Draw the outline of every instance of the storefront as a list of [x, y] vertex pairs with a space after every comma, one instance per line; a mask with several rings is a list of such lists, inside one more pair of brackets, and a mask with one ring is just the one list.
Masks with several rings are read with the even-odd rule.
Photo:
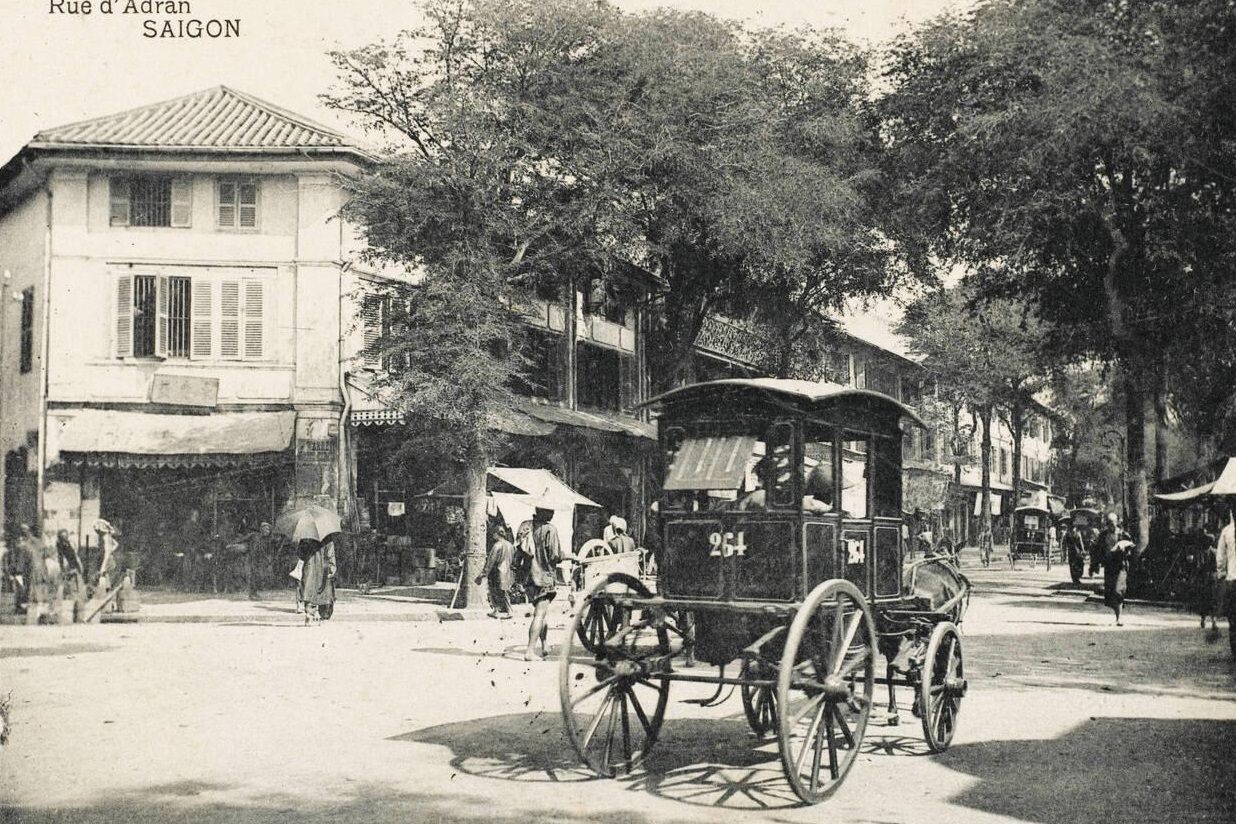
[[[266, 521], [271, 523], [291, 497], [295, 478], [295, 457], [291, 448], [296, 422], [295, 411], [192, 415], [176, 415], [104, 410], [64, 410], [53, 417], [45, 499], [45, 525], [53, 531], [66, 530], [88, 559], [97, 546], [95, 522], [101, 518], [118, 530], [127, 565], [137, 569], [139, 585], [211, 590], [235, 586], [235, 572], [214, 559], [217, 548]], [[272, 570], [266, 582], [281, 585]]]

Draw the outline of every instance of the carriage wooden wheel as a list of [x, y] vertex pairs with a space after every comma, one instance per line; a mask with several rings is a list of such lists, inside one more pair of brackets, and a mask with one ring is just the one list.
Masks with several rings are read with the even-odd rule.
[[617, 572], [598, 582], [585, 598], [574, 619], [560, 658], [560, 698], [568, 737], [583, 762], [598, 775], [610, 778], [633, 769], [656, 742], [662, 725], [669, 692], [669, 681], [663, 677], [673, 652], [665, 615], [657, 609], [626, 607], [624, 600], [630, 597], [647, 597], [651, 594], [637, 579]]
[[791, 625], [779, 669], [776, 694], [780, 711], [778, 737], [784, 772], [796, 794], [806, 803], [817, 803], [830, 795], [842, 782], [855, 761], [869, 718], [874, 687], [875, 625], [862, 593], [848, 581], [832, 580], [818, 586], [799, 609]]
[[[742, 683], [741, 688], [741, 698], [745, 715], [752, 731], [759, 737], [777, 733], [779, 726], [776, 688], [774, 683], [754, 685], [750, 683]], [[760, 680], [775, 678], [776, 667], [757, 659], [746, 661], [743, 671], [744, 679]]]
[[967, 691], [960, 637], [957, 627], [953, 623], [945, 621], [935, 626], [928, 642], [921, 669], [921, 681], [917, 698], [917, 708], [921, 721], [925, 739], [932, 752], [942, 752], [948, 748], [955, 732], [962, 699]]

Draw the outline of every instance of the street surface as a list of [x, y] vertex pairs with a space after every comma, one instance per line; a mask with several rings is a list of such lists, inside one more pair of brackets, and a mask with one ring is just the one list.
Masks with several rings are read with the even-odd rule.
[[[1103, 605], [1048, 593], [1045, 584], [1067, 574], [1058, 567], [1042, 570], [975, 572], [977, 592], [963, 628], [969, 689], [952, 749], [940, 756], [927, 755], [905, 691], [901, 726], [870, 725], [863, 754], [838, 794], [819, 808], [799, 807], [783, 781], [774, 743], [759, 744], [749, 733], [737, 695], [714, 710], [680, 702], [712, 691], [701, 685], [674, 685], [662, 739], [642, 772], [615, 780], [591, 780], [578, 769], [559, 722], [556, 661], [525, 663], [519, 656], [527, 621], [349, 621], [343, 602], [335, 621], [311, 628], [248, 617], [233, 622], [0, 628], [0, 691], [13, 693], [13, 738], [0, 756], [0, 822], [108, 822], [378, 822], [468, 824], [539, 821], [643, 824], [647, 822], [1040, 822], [1046, 824], [1145, 822], [1230, 822], [1236, 820], [1236, 674], [1224, 639], [1208, 643], [1191, 614], [1133, 605], [1119, 629]], [[563, 633], [566, 603], [560, 598], [550, 642]]]

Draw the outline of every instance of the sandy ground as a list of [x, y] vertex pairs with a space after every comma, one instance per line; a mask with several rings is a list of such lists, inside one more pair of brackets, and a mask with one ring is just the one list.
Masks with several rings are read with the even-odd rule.
[[[900, 726], [870, 726], [859, 762], [837, 795], [820, 807], [799, 807], [783, 781], [774, 747], [752, 739], [736, 696], [716, 709], [700, 709], [679, 699], [708, 694], [708, 687], [675, 686], [662, 739], [642, 771], [618, 780], [592, 780], [578, 769], [558, 719], [557, 665], [519, 659], [524, 621], [336, 622], [309, 628], [248, 617], [227, 623], [0, 628], [0, 690], [12, 692], [14, 735], [0, 757], [0, 822], [439, 822], [457, 824], [528, 821], [593, 822], [995, 822], [1230, 822], [1236, 819], [1236, 673], [1224, 639], [1208, 644], [1190, 615], [1136, 606], [1119, 629], [1104, 608], [1075, 598], [1041, 597], [1040, 581], [1028, 573], [983, 574], [964, 628], [969, 691], [953, 747], [940, 756], [926, 754], [917, 722], [906, 710]], [[559, 603], [555, 634], [561, 636], [566, 604]]]

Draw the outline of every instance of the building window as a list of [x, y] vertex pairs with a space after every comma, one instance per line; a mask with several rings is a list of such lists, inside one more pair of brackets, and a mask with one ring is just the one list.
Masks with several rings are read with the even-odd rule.
[[258, 187], [256, 181], [246, 180], [225, 180], [218, 181], [217, 192], [218, 199], [217, 218], [218, 228], [237, 229], [256, 229], [258, 225]]
[[34, 291], [31, 287], [24, 289], [21, 293], [20, 324], [20, 373], [24, 374], [32, 371], [33, 365], [34, 335]]
[[889, 367], [873, 364], [867, 371], [867, 389], [873, 390], [889, 396], [895, 399], [899, 399], [900, 395], [898, 387], [898, 377], [895, 371]]
[[187, 277], [169, 277], [167, 281], [168, 291], [167, 330], [167, 356], [174, 358], [190, 358], [191, 320], [191, 279]]
[[635, 358], [620, 351], [581, 342], [577, 345], [576, 367], [577, 405], [596, 409], [613, 411], [631, 409], [635, 403], [635, 387], [636, 381]]
[[262, 279], [197, 276], [167, 276], [151, 274], [122, 274], [116, 280], [115, 351], [116, 357], [262, 359], [265, 351], [265, 283]]
[[849, 385], [851, 381], [850, 366], [850, 355], [845, 352], [831, 350], [824, 353], [822, 359], [822, 380], [844, 386]]
[[520, 395], [554, 401], [562, 400], [563, 336], [541, 330], [528, 329], [525, 333], [523, 348], [523, 362], [519, 373], [513, 377], [511, 389]]
[[584, 282], [583, 297], [583, 310], [587, 314], [601, 318], [625, 326], [628, 312], [632, 304], [631, 298], [619, 284], [601, 277], [594, 277]]
[[1000, 463], [999, 475], [1001, 479], [1007, 478], [1009, 474], [1010, 463], [1008, 451], [1001, 447], [999, 451]]
[[156, 332], [158, 324], [157, 311], [158, 282], [156, 276], [134, 276], [133, 281], [132, 322], [133, 328], [132, 354], [136, 357], [154, 357], [157, 351], [157, 336]]
[[110, 226], [155, 227], [187, 227], [191, 225], [192, 179], [155, 175], [134, 175], [111, 178], [109, 182], [110, 198]]

